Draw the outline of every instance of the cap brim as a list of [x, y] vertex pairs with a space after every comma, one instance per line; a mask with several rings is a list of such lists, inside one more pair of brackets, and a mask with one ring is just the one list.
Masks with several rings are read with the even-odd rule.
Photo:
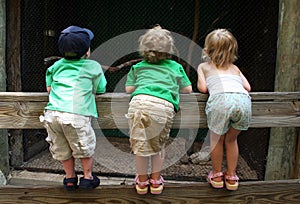
[[82, 28], [77, 26], [69, 26], [69, 27], [65, 29], [60, 33], [72, 33], [81, 32], [85, 32], [89, 35], [89, 39], [92, 40], [94, 37], [94, 35], [92, 31], [86, 28]]
[[83, 28], [83, 30], [85, 30], [88, 34], [91, 41], [94, 37], [94, 35], [92, 31], [86, 28]]

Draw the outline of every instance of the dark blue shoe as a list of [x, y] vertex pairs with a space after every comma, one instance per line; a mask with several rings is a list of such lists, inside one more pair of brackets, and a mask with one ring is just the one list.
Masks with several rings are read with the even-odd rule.
[[[68, 191], [75, 191], [78, 187], [77, 182], [78, 184], [78, 177], [76, 176], [77, 177], [69, 178], [64, 178], [63, 182], [64, 186], [64, 188]], [[68, 183], [72, 183], [73, 185], [71, 186], [67, 185]]]
[[100, 180], [96, 175], [92, 174], [93, 178], [93, 180], [88, 179], [84, 179], [84, 177], [82, 177], [80, 178], [79, 189], [92, 189], [98, 187], [100, 184]]

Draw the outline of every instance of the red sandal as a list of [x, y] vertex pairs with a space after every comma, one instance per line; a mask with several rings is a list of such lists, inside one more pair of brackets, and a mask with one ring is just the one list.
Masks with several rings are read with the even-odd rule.
[[213, 171], [210, 171], [209, 175], [207, 177], [207, 182], [214, 188], [222, 188], [224, 187], [224, 183], [223, 178], [222, 179], [221, 181], [214, 181], [214, 179], [218, 177], [223, 177], [223, 174], [222, 172], [219, 172], [215, 174], [213, 174]]

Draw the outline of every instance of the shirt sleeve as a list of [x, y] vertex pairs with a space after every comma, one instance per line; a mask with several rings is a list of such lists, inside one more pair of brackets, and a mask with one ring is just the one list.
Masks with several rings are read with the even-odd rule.
[[125, 85], [128, 86], [135, 86], [136, 80], [134, 72], [134, 67], [131, 67], [131, 68], [127, 76], [127, 79]]
[[181, 77], [180, 77], [178, 82], [180, 89], [188, 86], [192, 84], [191, 83], [182, 66], [180, 66], [179, 70]]
[[95, 86], [96, 86], [96, 94], [101, 94], [106, 92], [106, 89], [107, 81], [104, 74], [102, 70], [102, 68], [100, 65], [100, 69], [101, 71], [99, 77], [97, 78]]
[[46, 72], [46, 84], [47, 88], [49, 86], [51, 86], [53, 80], [52, 73], [52, 67], [49, 67]]

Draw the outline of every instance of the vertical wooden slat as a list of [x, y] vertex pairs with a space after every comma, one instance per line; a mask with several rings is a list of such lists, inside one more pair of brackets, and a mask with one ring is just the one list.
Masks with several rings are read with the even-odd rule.
[[[7, 1], [7, 38], [6, 40], [8, 49], [6, 58], [7, 60], [6, 67], [7, 67], [6, 71], [7, 75], [7, 91], [17, 92], [18, 91], [22, 91], [21, 84], [21, 65], [20, 61], [21, 57], [21, 13], [21, 0], [15, 0], [13, 1]], [[12, 166], [19, 165], [23, 163], [23, 143], [22, 130], [9, 130], [10, 136], [9, 138], [11, 151], [15, 154], [11, 156], [10, 162]]]
[[300, 128], [296, 128], [297, 142], [296, 141], [297, 146], [295, 152], [295, 158], [293, 172], [292, 174], [294, 178], [300, 178], [300, 140], [299, 142], [300, 138]]
[[[276, 70], [275, 87], [274, 91], [288, 91], [293, 92], [300, 90], [300, 48], [300, 0], [280, 0], [279, 12], [278, 37], [277, 63]], [[295, 159], [297, 154], [300, 154], [296, 150], [298, 140], [295, 128], [271, 128], [269, 147], [266, 167], [265, 180], [272, 180], [287, 179], [295, 177], [295, 168], [299, 168], [299, 160]], [[298, 162], [296, 165], [294, 161]]]
[[[6, 0], [0, 0], [0, 91], [6, 91], [6, 72], [5, 62], [6, 42], [5, 44], [6, 38], [6, 8], [5, 6]], [[9, 171], [9, 167], [8, 140], [8, 134], [6, 129], [1, 129], [0, 132], [0, 171], [6, 176], [8, 175]], [[0, 186], [3, 181], [1, 182], [0, 180]]]

